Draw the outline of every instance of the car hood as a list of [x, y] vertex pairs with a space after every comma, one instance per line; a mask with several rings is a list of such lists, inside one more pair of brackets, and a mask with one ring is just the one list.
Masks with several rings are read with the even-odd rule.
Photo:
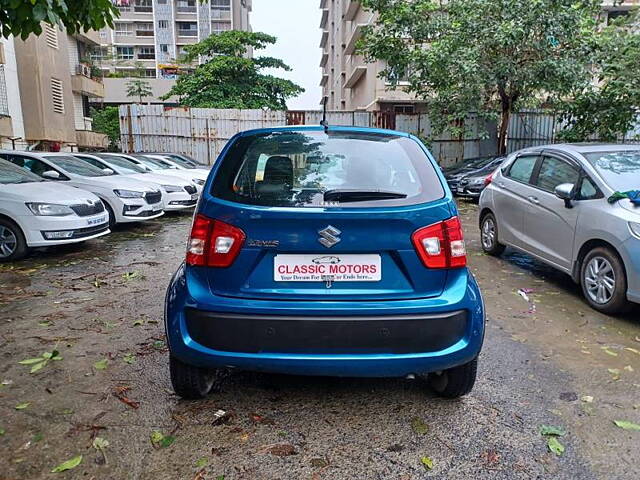
[[87, 191], [67, 185], [55, 182], [39, 182], [3, 185], [0, 189], [0, 199], [7, 198], [18, 201], [51, 203], [69, 205], [80, 203], [84, 203], [88, 200], [98, 201], [98, 197]]
[[207, 175], [201, 176], [203, 174], [196, 174], [192, 173], [198, 170], [182, 170], [170, 169], [172, 170], [167, 170], [157, 171], [153, 174], [163, 175], [162, 176], [178, 178], [185, 180], [192, 184], [192, 180], [200, 178], [205, 179], [207, 178]]
[[160, 185], [167, 185], [178, 186], [183, 187], [191, 184], [193, 182], [180, 178], [176, 177], [172, 177], [165, 175], [153, 173], [141, 173], [139, 174], [134, 174], [126, 175], [127, 178], [130, 178], [147, 183], [151, 183], [157, 186]]
[[632, 203], [629, 199], [622, 199], [618, 201], [619, 205], [626, 210], [630, 211], [630, 212], [634, 213], [637, 218], [633, 220], [640, 222], [640, 206], [637, 206]]
[[156, 191], [157, 187], [150, 183], [120, 175], [111, 175], [113, 176], [97, 177], [77, 177], [73, 179], [74, 184], [79, 186], [107, 188], [116, 189], [125, 189], [139, 191]]

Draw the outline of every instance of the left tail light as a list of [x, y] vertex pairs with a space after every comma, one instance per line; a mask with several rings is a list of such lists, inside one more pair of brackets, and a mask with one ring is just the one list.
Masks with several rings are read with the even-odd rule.
[[412, 236], [412, 241], [417, 252], [424, 265], [428, 268], [436, 269], [457, 268], [465, 267], [467, 263], [466, 249], [461, 224], [458, 217], [453, 217], [447, 220], [417, 230]]
[[239, 228], [217, 220], [198, 214], [194, 219], [187, 247], [186, 263], [190, 265], [216, 267], [222, 268], [230, 266], [239, 254], [246, 237], [244, 232]]

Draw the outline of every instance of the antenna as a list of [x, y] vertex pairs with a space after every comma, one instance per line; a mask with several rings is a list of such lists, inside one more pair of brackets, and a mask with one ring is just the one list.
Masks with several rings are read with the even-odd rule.
[[328, 96], [324, 96], [323, 99], [323, 118], [321, 122], [320, 121], [320, 125], [324, 127], [325, 134], [326, 132], [327, 134], [329, 127], [329, 125], [327, 121], [326, 116], [327, 110], [326, 112], [327, 106]]

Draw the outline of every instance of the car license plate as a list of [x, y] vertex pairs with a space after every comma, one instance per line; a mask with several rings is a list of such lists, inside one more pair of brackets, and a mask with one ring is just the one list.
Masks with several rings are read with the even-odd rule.
[[349, 281], [360, 282], [375, 282], [380, 281], [382, 276], [380, 255], [374, 254], [297, 255], [291, 254], [275, 255], [274, 262], [274, 280], [278, 282], [345, 282]]
[[92, 219], [88, 219], [87, 222], [88, 225], [91, 226], [99, 225], [107, 222], [107, 217], [105, 216], [103, 216], [98, 218]]
[[197, 200], [198, 198], [198, 194], [191, 194], [191, 200]]

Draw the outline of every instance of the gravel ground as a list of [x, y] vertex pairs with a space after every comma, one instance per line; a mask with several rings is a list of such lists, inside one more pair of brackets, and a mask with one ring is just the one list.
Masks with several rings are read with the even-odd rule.
[[[39, 252], [18, 265], [0, 265], [0, 480], [54, 478], [119, 479], [417, 479], [421, 478], [476, 479], [545, 479], [638, 478], [636, 463], [640, 455], [640, 432], [616, 427], [614, 419], [640, 423], [640, 330], [638, 310], [624, 318], [607, 317], [590, 310], [569, 278], [510, 250], [499, 260], [480, 253], [476, 206], [461, 202], [472, 268], [484, 292], [489, 318], [477, 385], [471, 395], [453, 402], [437, 398], [421, 380], [333, 379], [233, 373], [224, 381], [222, 391], [201, 402], [180, 401], [171, 391], [162, 320], [162, 302], [168, 280], [182, 260], [190, 216], [169, 216], [78, 246]], [[539, 430], [541, 425], [561, 426], [567, 433], [558, 439], [565, 448], [563, 455], [552, 454]], [[18, 362], [56, 350], [63, 359], [49, 361], [36, 373]], [[50, 473], [55, 466], [82, 454], [81, 464], [63, 473]], [[109, 442], [100, 450], [93, 446], [95, 437]], [[421, 460], [425, 456], [434, 463], [429, 471]], [[516, 292], [527, 288], [529, 302]], [[215, 414], [219, 409], [227, 413], [221, 421]]]

